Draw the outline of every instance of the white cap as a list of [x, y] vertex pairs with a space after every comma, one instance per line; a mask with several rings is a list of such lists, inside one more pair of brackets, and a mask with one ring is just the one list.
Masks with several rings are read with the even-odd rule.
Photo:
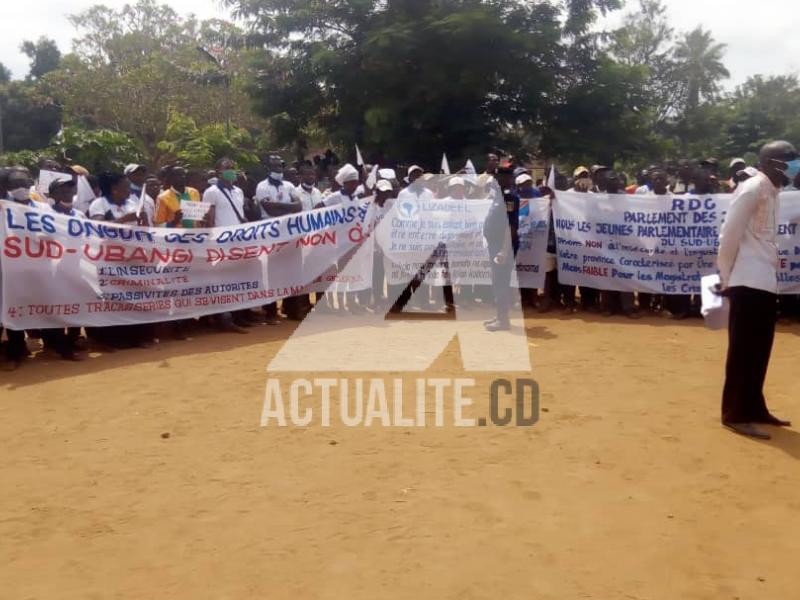
[[448, 185], [449, 187], [458, 186], [456, 185], [464, 186], [465, 182], [463, 178], [459, 177], [454, 177], [449, 181]]
[[531, 176], [527, 173], [523, 173], [518, 176], [515, 180], [515, 184], [518, 186], [524, 184], [524, 183], [533, 181]]
[[754, 167], [751, 166], [744, 169], [737, 171], [737, 175], [742, 172], [746, 174], [750, 177], [754, 177], [758, 174], [758, 170]]
[[339, 169], [335, 178], [336, 182], [341, 186], [350, 181], [359, 181], [359, 173], [357, 169], [348, 163]]
[[123, 172], [125, 176], [127, 176], [135, 172], [141, 168], [145, 168], [145, 170], [147, 166], [133, 163], [129, 164], [125, 167]]
[[731, 168], [738, 163], [741, 163], [746, 165], [746, 161], [742, 158], [736, 158], [732, 159], [729, 165], [729, 168]]
[[410, 175], [412, 172], [417, 171], [424, 172], [423, 168], [417, 165], [412, 165], [412, 166], [408, 168], [407, 174]]
[[376, 188], [378, 191], [385, 192], [392, 191], [393, 187], [391, 182], [385, 179], [377, 181]]
[[378, 170], [378, 175], [380, 179], [393, 180], [397, 179], [395, 170], [388, 168], [383, 168]]

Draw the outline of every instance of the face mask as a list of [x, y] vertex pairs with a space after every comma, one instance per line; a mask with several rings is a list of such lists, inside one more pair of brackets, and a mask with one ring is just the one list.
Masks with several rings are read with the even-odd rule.
[[310, 192], [313, 188], [313, 185], [304, 183], [301, 183], [302, 186], [305, 190]]
[[230, 182], [234, 182], [237, 178], [237, 171], [232, 169], [227, 169], [222, 172], [222, 178], [226, 181]]
[[800, 173], [800, 158], [787, 162], [787, 167], [784, 173], [787, 178], [791, 181]]
[[30, 199], [30, 189], [23, 187], [8, 191], [9, 197], [16, 201], [21, 202], [26, 201]]
[[282, 181], [283, 179], [283, 173], [281, 172], [282, 173], [271, 172], [269, 176], [270, 176], [270, 178], [276, 181]]

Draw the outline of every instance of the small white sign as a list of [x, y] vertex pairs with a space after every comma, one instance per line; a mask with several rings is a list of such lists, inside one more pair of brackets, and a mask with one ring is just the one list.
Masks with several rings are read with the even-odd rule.
[[211, 207], [210, 203], [187, 200], [181, 200], [180, 205], [180, 209], [182, 213], [183, 219], [187, 220], [198, 221], [205, 219]]

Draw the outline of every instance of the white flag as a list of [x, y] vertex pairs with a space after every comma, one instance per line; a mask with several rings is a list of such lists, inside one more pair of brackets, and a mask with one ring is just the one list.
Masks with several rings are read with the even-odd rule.
[[378, 169], [378, 165], [376, 163], [372, 169], [365, 183], [367, 190], [373, 190], [377, 182]]
[[471, 160], [472, 159], [468, 159], [465, 166], [465, 172], [470, 175], [477, 175], [477, 172], [474, 165]]
[[555, 189], [555, 166], [551, 164], [549, 173], [547, 179], [547, 184], [546, 182], [547, 187], [554, 191]]
[[451, 174], [449, 163], [445, 153], [443, 153], [442, 161], [441, 166], [441, 170], [442, 174], [449, 175]]
[[146, 190], [146, 186], [143, 185], [141, 191], [137, 206], [137, 218], [141, 218], [141, 214], [144, 207], [145, 201], [146, 195], [147, 197]]
[[356, 151], [356, 163], [359, 167], [363, 167], [364, 165], [364, 161], [358, 145], [356, 143], [355, 147]]

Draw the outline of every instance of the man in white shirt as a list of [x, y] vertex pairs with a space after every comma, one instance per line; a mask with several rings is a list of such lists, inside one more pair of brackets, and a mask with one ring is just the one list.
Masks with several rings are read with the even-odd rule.
[[238, 174], [232, 160], [224, 158], [218, 162], [217, 167], [220, 174], [215, 185], [209, 186], [203, 194], [202, 201], [211, 205], [212, 216], [211, 220], [214, 227], [235, 226], [247, 222], [244, 212], [244, 195], [242, 190], [234, 184]]
[[[257, 185], [255, 199], [261, 208], [263, 219], [301, 212], [302, 208], [301, 201], [296, 196], [296, 188], [284, 178], [284, 162], [279, 156], [273, 155], [268, 158], [268, 177]], [[300, 320], [301, 316], [300, 301], [297, 297], [284, 298], [282, 303], [284, 311], [288, 317], [294, 320]], [[268, 324], [275, 325], [280, 323], [277, 305], [274, 301], [264, 307]], [[296, 262], [302, 257], [299, 250], [291, 251], [287, 248], [282, 251], [282, 256], [277, 256], [271, 261], [287, 261], [289, 254], [297, 254]]]
[[305, 164], [300, 167], [299, 173], [300, 179], [300, 185], [296, 187], [291, 191], [296, 201], [300, 202], [303, 211], [307, 211], [311, 210], [323, 201], [322, 193], [316, 186], [316, 172], [313, 166], [309, 164]]
[[[154, 223], [155, 209], [155, 199], [149, 196], [144, 188], [148, 173], [148, 169], [145, 165], [135, 164], [130, 164], [125, 167], [123, 172], [130, 182], [132, 200], [138, 206], [142, 199], [142, 209], [147, 217], [149, 223]], [[144, 190], [144, 198], [141, 197]]]
[[262, 210], [262, 218], [275, 217], [301, 211], [301, 206], [291, 193], [296, 189], [289, 181], [284, 180], [284, 161], [278, 156], [274, 155], [269, 157], [268, 164], [269, 173], [267, 178], [260, 182], [257, 187], [255, 198]]
[[[208, 187], [203, 194], [202, 201], [211, 205], [209, 218], [211, 225], [217, 227], [240, 225], [248, 221], [244, 215], [244, 195], [242, 190], [234, 184], [238, 176], [238, 172], [235, 167], [235, 163], [230, 158], [221, 158], [216, 164], [218, 176], [216, 184]], [[223, 331], [243, 334], [247, 332], [249, 311], [243, 310], [235, 314], [227, 311], [214, 316], [214, 322], [217, 328]]]
[[759, 173], [741, 184], [730, 206], [721, 229], [718, 256], [722, 293], [730, 299], [729, 338], [725, 383], [722, 398], [722, 424], [736, 433], [762, 439], [771, 438], [759, 425], [789, 426], [789, 422], [777, 418], [768, 411], [763, 392], [763, 387], [773, 342], [777, 309], [777, 275], [778, 263], [777, 230], [779, 206], [778, 195], [783, 185], [800, 171], [800, 160], [794, 147], [784, 140], [765, 144], [759, 155]]
[[[293, 198], [301, 204], [303, 213], [312, 210], [319, 204], [323, 202], [322, 194], [316, 186], [316, 171], [311, 164], [306, 163], [301, 165], [299, 169], [299, 175], [300, 179], [299, 184], [292, 192]], [[299, 297], [297, 306], [295, 308], [297, 318], [304, 318], [312, 308], [310, 294], [304, 294]], [[319, 300], [321, 294], [317, 294], [317, 300]]]

